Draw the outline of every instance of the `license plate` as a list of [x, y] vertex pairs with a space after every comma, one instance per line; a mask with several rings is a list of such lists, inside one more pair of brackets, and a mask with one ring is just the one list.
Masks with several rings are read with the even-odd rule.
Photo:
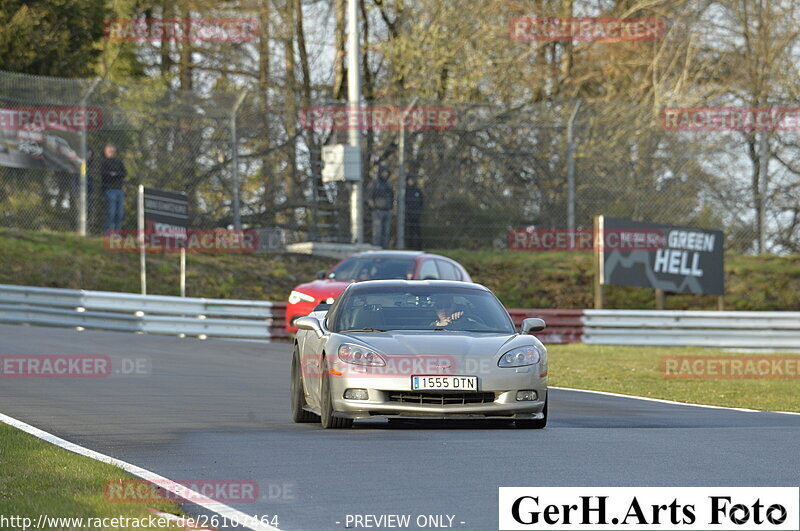
[[473, 376], [426, 376], [412, 376], [412, 390], [445, 390], [468, 391], [478, 391], [477, 377]]

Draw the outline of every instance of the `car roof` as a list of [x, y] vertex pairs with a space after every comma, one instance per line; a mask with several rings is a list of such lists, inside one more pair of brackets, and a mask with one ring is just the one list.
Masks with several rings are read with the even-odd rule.
[[363, 257], [386, 258], [416, 258], [424, 256], [428, 256], [450, 260], [449, 258], [439, 255], [421, 251], [401, 250], [376, 250], [372, 251], [365, 251], [351, 255], [351, 257]]
[[359, 291], [365, 289], [371, 289], [384, 287], [389, 288], [417, 287], [470, 289], [486, 291], [490, 291], [488, 288], [480, 284], [462, 281], [446, 280], [409, 280], [391, 279], [389, 280], [370, 280], [353, 283], [348, 286], [348, 291]]

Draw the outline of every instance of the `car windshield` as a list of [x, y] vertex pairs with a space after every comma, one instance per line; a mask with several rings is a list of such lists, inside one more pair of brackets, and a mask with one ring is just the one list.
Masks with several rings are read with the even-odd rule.
[[398, 279], [409, 280], [413, 277], [415, 263], [413, 259], [392, 257], [352, 257], [341, 262], [327, 277], [330, 279], [349, 281], [380, 280]]
[[513, 334], [516, 330], [505, 309], [492, 293], [480, 289], [420, 286], [391, 288], [381, 287], [351, 291], [341, 300], [334, 317], [332, 329], [336, 332], [358, 331], [413, 330], [434, 330], [444, 333], [451, 331], [497, 333]]

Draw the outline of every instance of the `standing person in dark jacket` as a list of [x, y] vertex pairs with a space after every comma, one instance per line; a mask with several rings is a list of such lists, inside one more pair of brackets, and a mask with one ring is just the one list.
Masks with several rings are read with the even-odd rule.
[[409, 173], [406, 177], [405, 216], [405, 222], [406, 248], [416, 250], [421, 250], [422, 246], [421, 235], [421, 218], [423, 210], [424, 199], [422, 191], [417, 185], [417, 177], [413, 174]]
[[390, 182], [389, 181], [390, 173], [388, 168], [384, 166], [380, 166], [378, 170], [378, 177], [372, 184], [368, 198], [369, 205], [372, 209], [373, 231], [373, 244], [382, 248], [388, 248], [389, 244], [391, 225], [392, 211], [394, 200], [394, 193]]
[[106, 221], [104, 227], [104, 231], [113, 230], [120, 230], [123, 216], [123, 205], [124, 195], [122, 189], [127, 172], [122, 161], [116, 158], [116, 147], [110, 143], [105, 146], [103, 159], [100, 166], [100, 173], [102, 184], [102, 188], [106, 202]]

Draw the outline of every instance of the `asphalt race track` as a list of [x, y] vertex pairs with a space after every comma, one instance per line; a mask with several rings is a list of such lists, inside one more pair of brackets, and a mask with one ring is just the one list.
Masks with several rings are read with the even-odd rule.
[[516, 430], [504, 423], [469, 423], [463, 424], [362, 422], [351, 430], [323, 430], [316, 424], [296, 425], [290, 420], [288, 384], [290, 349], [288, 343], [263, 344], [0, 325], [0, 355], [41, 354], [99, 354], [111, 356], [115, 370], [130, 366], [130, 360], [145, 360], [146, 374], [115, 374], [107, 378], [0, 378], [0, 412], [82, 445], [176, 480], [257, 480], [261, 491], [258, 502], [228, 504], [249, 515], [279, 515], [279, 529], [298, 530], [344, 529], [346, 514], [410, 514], [412, 524], [419, 515], [453, 515], [453, 529], [497, 529], [497, 486], [789, 486], [797, 484], [800, 416], [745, 412], [674, 405], [565, 390], [551, 390], [550, 423], [546, 430]]

